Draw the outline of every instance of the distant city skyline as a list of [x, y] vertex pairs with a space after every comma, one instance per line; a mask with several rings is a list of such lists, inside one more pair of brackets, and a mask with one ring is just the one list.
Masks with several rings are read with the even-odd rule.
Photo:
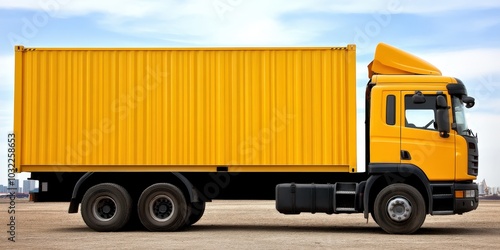
[[478, 185], [479, 191], [479, 195], [487, 195], [500, 194], [500, 187], [490, 186], [487, 185], [487, 183], [486, 179], [481, 180], [483, 181], [478, 182], [479, 186]]
[[15, 185], [12, 186], [0, 184], [0, 193], [8, 193], [12, 191], [14, 191], [10, 188], [14, 188], [17, 194], [18, 193], [28, 193], [34, 191], [38, 188], [36, 184], [38, 182], [34, 180], [23, 180], [23, 187], [19, 186], [20, 180], [21, 179], [14, 179], [14, 181]]

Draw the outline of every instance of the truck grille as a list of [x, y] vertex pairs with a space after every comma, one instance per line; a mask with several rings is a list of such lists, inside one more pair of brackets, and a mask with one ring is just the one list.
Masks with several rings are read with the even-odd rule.
[[470, 175], [477, 176], [478, 174], [478, 154], [477, 141], [478, 143], [477, 137], [471, 137], [465, 136], [465, 138], [468, 144], [468, 174]]

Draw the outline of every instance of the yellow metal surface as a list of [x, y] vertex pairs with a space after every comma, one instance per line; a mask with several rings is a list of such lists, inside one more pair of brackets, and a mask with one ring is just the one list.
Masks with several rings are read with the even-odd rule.
[[399, 105], [400, 95], [400, 91], [391, 86], [383, 85], [382, 84], [372, 89], [371, 97], [372, 103], [380, 104], [382, 105], [370, 105], [371, 110], [370, 113], [371, 117], [370, 122], [370, 162], [379, 163], [399, 163], [400, 161], [401, 125], [399, 119], [395, 120], [395, 125], [388, 125], [386, 122], [386, 102], [388, 94], [396, 97], [395, 110], [396, 118], [401, 110], [401, 106]]
[[447, 76], [425, 75], [373, 75], [371, 82], [379, 84], [379, 83], [396, 85], [402, 90], [419, 90], [424, 88], [427, 89], [431, 86], [430, 88], [434, 88], [446, 89], [446, 84], [453, 83], [457, 83], [455, 78]]
[[16, 52], [15, 133], [20, 142], [17, 146], [19, 171], [31, 172], [38, 171], [215, 171], [217, 166], [227, 166], [229, 171], [255, 172], [298, 171], [356, 171], [355, 46], [344, 47], [300, 48], [249, 48], [95, 49], [23, 48]]
[[456, 136], [456, 171], [455, 180], [460, 181], [474, 180], [478, 178], [476, 176], [472, 176], [468, 174], [468, 147], [469, 147], [465, 139], [461, 136]]
[[375, 74], [388, 75], [400, 75], [409, 74], [432, 75], [441, 75], [441, 71], [433, 65], [422, 59], [409, 53], [384, 43], [379, 43], [376, 48], [374, 59], [368, 66], [369, 79]]

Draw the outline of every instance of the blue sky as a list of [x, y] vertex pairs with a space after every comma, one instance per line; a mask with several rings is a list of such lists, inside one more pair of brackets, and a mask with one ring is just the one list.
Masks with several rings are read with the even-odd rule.
[[[1, 1], [0, 10], [0, 143], [0, 162], [7, 163], [7, 132], [12, 131], [13, 109], [13, 75], [14, 71], [13, 46], [19, 44], [31, 47], [141, 47], [238, 46], [344, 46], [351, 43], [357, 44], [358, 130], [358, 164], [363, 166], [363, 95], [367, 77], [366, 65], [371, 61], [377, 42], [385, 42], [413, 53], [436, 65], [444, 74], [460, 78], [467, 85], [470, 95], [476, 97], [476, 106], [468, 112], [469, 126], [479, 134], [480, 161], [479, 181], [485, 177], [489, 185], [500, 186], [500, 171], [496, 167], [500, 138], [497, 128], [500, 121], [500, 53], [500, 0], [470, 1], [454, 0], [432, 1], [428, 0], [350, 1], [315, 0], [305, 1], [224, 0], [172, 1], [148, 0], [144, 1], [116, 0], [105, 1], [47, 0]], [[0, 184], [6, 184], [6, 163], [0, 166]], [[21, 174], [20, 178], [26, 178], [28, 174]]]

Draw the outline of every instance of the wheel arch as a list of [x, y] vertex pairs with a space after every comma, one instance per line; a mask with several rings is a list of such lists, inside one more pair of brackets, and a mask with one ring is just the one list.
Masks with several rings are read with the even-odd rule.
[[183, 193], [185, 197], [189, 199], [190, 202], [198, 202], [199, 198], [198, 191], [186, 177], [180, 173], [174, 172], [148, 173], [130, 173], [118, 172], [114, 173], [108, 172], [88, 172], [83, 175], [76, 183], [73, 189], [72, 195], [68, 212], [71, 213], [77, 213], [79, 204], [82, 200], [83, 196], [88, 189], [97, 184], [106, 182], [113, 183], [123, 186], [130, 194], [134, 200], [137, 200], [144, 189], [151, 185], [156, 183], [167, 182], [177, 186]]
[[364, 217], [367, 219], [370, 212], [373, 212], [375, 199], [379, 192], [385, 187], [395, 183], [402, 183], [407, 184], [417, 189], [423, 197], [426, 204], [426, 213], [430, 213], [432, 210], [432, 194], [428, 178], [422, 170], [413, 164], [395, 164], [379, 163], [377, 164], [370, 164], [368, 167], [368, 172], [370, 176], [367, 181], [363, 198], [364, 208]]

